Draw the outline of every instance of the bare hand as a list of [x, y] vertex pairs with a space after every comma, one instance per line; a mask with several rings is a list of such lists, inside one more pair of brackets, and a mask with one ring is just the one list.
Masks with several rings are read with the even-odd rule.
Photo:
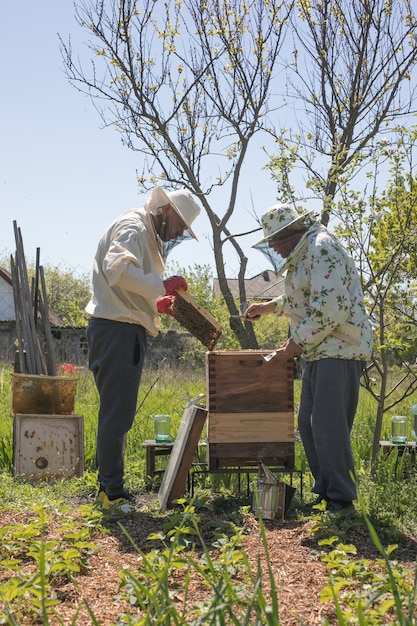
[[290, 358], [293, 358], [302, 354], [302, 350], [290, 337], [285, 343], [280, 346], [280, 349], [283, 349], [284, 354]]
[[256, 303], [252, 304], [246, 309], [244, 317], [246, 321], [252, 322], [257, 320], [263, 315], [271, 313], [275, 311], [275, 303], [272, 301], [262, 303]]

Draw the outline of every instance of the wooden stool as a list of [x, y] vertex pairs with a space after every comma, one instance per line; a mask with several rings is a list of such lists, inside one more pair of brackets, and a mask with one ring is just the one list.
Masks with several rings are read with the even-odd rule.
[[156, 462], [155, 460], [157, 456], [167, 456], [171, 454], [172, 448], [175, 442], [157, 442], [154, 440], [145, 440], [142, 444], [146, 449], [146, 475], [152, 478], [157, 474], [161, 473], [161, 471], [156, 469]]
[[416, 455], [416, 441], [408, 441], [403, 444], [392, 443], [391, 441], [385, 440], [380, 440], [380, 447], [384, 454], [388, 454], [395, 449], [399, 450], [397, 455], [402, 456], [404, 452], [410, 453]]

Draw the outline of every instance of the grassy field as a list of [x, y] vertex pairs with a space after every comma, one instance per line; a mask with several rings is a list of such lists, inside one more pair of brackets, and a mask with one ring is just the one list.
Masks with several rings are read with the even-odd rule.
[[[352, 434], [352, 442], [357, 472], [358, 485], [370, 513], [377, 521], [388, 522], [400, 530], [417, 534], [417, 477], [414, 457], [407, 455], [398, 459], [395, 454], [379, 459], [377, 475], [370, 476], [370, 459], [376, 408], [374, 401], [365, 390], [361, 390], [359, 406]], [[194, 397], [203, 394], [201, 402], [205, 403], [205, 387], [204, 368], [193, 367], [188, 369], [184, 366], [176, 369], [145, 370], [140, 390], [136, 419], [128, 437], [126, 456], [126, 474], [127, 486], [135, 492], [150, 486], [145, 469], [145, 451], [142, 445], [143, 440], [154, 438], [153, 415], [166, 412], [171, 416], [172, 432], [174, 438], [180, 424], [185, 404]], [[83, 478], [60, 484], [62, 489], [77, 490], [84, 494], [88, 491], [94, 493], [96, 476], [94, 465], [95, 437], [98, 406], [98, 395], [91, 374], [87, 369], [75, 370], [77, 385], [75, 412], [84, 416], [85, 472]], [[7, 475], [13, 476], [13, 419], [11, 415], [12, 373], [11, 365], [0, 364], [0, 469]], [[303, 472], [304, 491], [308, 501], [312, 482], [302, 445], [296, 436], [296, 467]], [[234, 477], [226, 476], [222, 478], [214, 476], [208, 478], [208, 485], [212, 482], [216, 488], [223, 485], [227, 488], [234, 487]], [[395, 414], [409, 415], [413, 400], [409, 399], [395, 407]], [[382, 439], [389, 439], [391, 412], [385, 416], [382, 434]], [[301, 383], [296, 379], [294, 386], [295, 408], [298, 403]], [[203, 450], [200, 459], [205, 460]]]
[[[255, 572], [251, 571], [241, 543], [246, 516], [251, 513], [252, 493], [237, 500], [230, 496], [236, 493], [236, 476], [211, 475], [196, 478], [196, 499], [183, 501], [183, 514], [170, 516], [169, 548], [141, 554], [144, 571], [124, 583], [137, 602], [144, 602], [142, 609], [148, 616], [142, 621], [121, 620], [116, 623], [160, 625], [183, 624], [253, 624], [279, 626], [278, 596], [273, 577], [269, 577], [267, 598]], [[85, 509], [85, 503], [92, 502], [96, 488], [96, 474], [94, 466], [94, 446], [98, 398], [91, 374], [84, 369], [74, 373], [78, 380], [75, 412], [85, 417], [85, 470], [83, 476], [50, 484], [45, 482], [35, 485], [13, 476], [13, 419], [10, 414], [12, 369], [4, 363], [0, 368], [0, 512], [33, 510], [36, 520], [26, 528], [16, 525], [4, 525], [0, 532], [0, 599], [4, 601], [0, 614], [0, 624], [46, 624], [65, 623], [51, 619], [58, 601], [54, 593], [54, 576], [76, 577], [82, 566], [83, 554], [95, 549], [90, 535], [100, 529], [100, 522], [91, 506]], [[380, 551], [381, 558], [376, 570], [352, 556], [352, 548], [342, 542], [347, 527], [337, 527], [325, 517], [317, 516], [314, 531], [324, 547], [319, 558], [327, 563], [331, 557], [329, 584], [324, 594], [333, 599], [337, 610], [337, 624], [387, 624], [416, 625], [416, 581], [412, 582], [413, 573], [390, 563], [389, 549], [381, 547], [380, 535], [385, 546], [395, 544], [400, 537], [417, 537], [417, 461], [412, 455], [380, 457], [376, 475], [371, 475], [370, 464], [375, 406], [370, 396], [363, 391], [352, 436], [360, 499], [358, 506], [374, 543]], [[135, 493], [156, 490], [158, 486], [146, 477], [143, 441], [153, 437], [153, 414], [170, 413], [172, 421], [172, 436], [176, 435], [187, 400], [205, 393], [204, 368], [145, 370], [138, 402], [137, 418], [128, 438], [126, 454], [126, 486]], [[186, 621], [172, 604], [166, 579], [180, 562], [198, 573], [207, 586], [217, 590], [211, 605], [195, 607], [195, 621]], [[296, 466], [303, 473], [304, 501], [300, 500], [299, 477], [294, 477], [294, 484], [298, 489], [288, 513], [288, 520], [306, 520], [305, 501], [313, 498], [309, 493], [312, 482], [301, 443], [296, 441]], [[41, 530], [54, 515], [66, 529], [72, 543], [61, 552], [55, 547], [49, 555], [47, 542], [40, 540]], [[196, 502], [207, 504], [215, 493], [228, 499], [230, 507], [236, 506], [234, 513], [227, 512], [229, 523], [221, 522], [223, 512], [210, 510], [210, 521], [204, 518]], [[215, 541], [218, 560], [214, 562], [204, 542], [202, 530], [215, 521], [219, 526]], [[36, 574], [28, 578], [19, 573], [23, 548], [36, 565]], [[359, 570], [366, 581], [367, 596], [342, 593], [341, 588], [358, 583]], [[196, 562], [196, 555], [184, 556], [184, 545], [190, 546], [191, 537], [202, 546], [204, 566]], [[233, 568], [252, 584], [250, 599], [234, 583]], [[412, 400], [395, 407], [395, 413], [408, 415]], [[389, 438], [391, 414], [386, 414], [382, 437]], [[2, 571], [16, 568], [16, 577], [3, 579]], [[261, 523], [260, 541], [268, 554], [266, 536]], [[22, 618], [30, 605], [34, 620], [30, 623]], [[295, 381], [295, 403], [297, 407], [301, 381]], [[372, 610], [367, 617], [361, 617], [363, 609], [371, 605]], [[224, 596], [230, 600], [230, 613], [224, 606]], [[225, 586], [220, 595], [217, 586], [220, 579]], [[92, 614], [91, 624], [102, 623]], [[392, 619], [384, 621], [389, 610]], [[339, 547], [329, 550], [335, 541]]]

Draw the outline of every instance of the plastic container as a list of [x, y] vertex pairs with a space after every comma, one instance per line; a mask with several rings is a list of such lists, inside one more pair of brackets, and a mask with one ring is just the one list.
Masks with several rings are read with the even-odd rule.
[[161, 414], [153, 416], [154, 423], [155, 441], [161, 443], [171, 442], [170, 428], [171, 430], [171, 419], [169, 415], [165, 414]]
[[407, 440], [408, 428], [408, 420], [406, 416], [392, 416], [391, 421], [391, 442], [397, 444], [405, 444]]

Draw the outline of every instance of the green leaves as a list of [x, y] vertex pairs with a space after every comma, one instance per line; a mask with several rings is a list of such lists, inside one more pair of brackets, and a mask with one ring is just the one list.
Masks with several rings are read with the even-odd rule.
[[[19, 620], [20, 615], [32, 615], [35, 624], [42, 614], [42, 624], [48, 624], [48, 616], [61, 601], [56, 597], [55, 580], [72, 579], [74, 574], [79, 574], [86, 566], [86, 556], [95, 546], [89, 539], [93, 530], [90, 525], [83, 525], [83, 517], [80, 521], [61, 506], [58, 516], [49, 516], [41, 505], [36, 505], [28, 513], [25, 522], [0, 527], [0, 568], [4, 573], [0, 587], [0, 595], [8, 606], [8, 610], [0, 611], [0, 621], [7, 619], [6, 624], [14, 624], [10, 619], [11, 613]], [[17, 573], [13, 576], [7, 576], [7, 570]], [[84, 515], [88, 517], [88, 511], [84, 509]], [[49, 527], [53, 521], [53, 528]]]

